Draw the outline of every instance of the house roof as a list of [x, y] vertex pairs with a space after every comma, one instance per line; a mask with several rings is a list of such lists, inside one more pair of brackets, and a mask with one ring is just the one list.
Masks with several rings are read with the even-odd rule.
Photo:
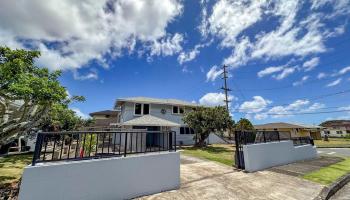
[[326, 121], [320, 124], [321, 126], [328, 127], [342, 127], [347, 126], [347, 127], [349, 126], [350, 128], [350, 120], [328, 120], [330, 121]]
[[139, 117], [138, 117], [125, 122], [121, 123], [121, 125], [138, 126], [159, 126], [176, 127], [181, 126], [180, 124], [176, 123], [163, 119], [150, 115], [144, 115]]
[[95, 112], [89, 114], [90, 116], [99, 115], [115, 115], [119, 114], [117, 113], [121, 111], [118, 110], [104, 110]]
[[126, 102], [143, 103], [161, 104], [170, 105], [186, 106], [193, 107], [200, 106], [199, 104], [188, 102], [182, 100], [174, 99], [162, 99], [158, 98], [140, 97], [130, 97], [128, 98], [121, 98], [117, 99], [116, 103], [116, 107], [122, 103], [122, 102]]
[[254, 128], [257, 129], [271, 129], [288, 128], [297, 128], [312, 129], [323, 128], [319, 126], [318, 126], [302, 124], [290, 123], [278, 122], [276, 123], [270, 123], [258, 125], [254, 125]]

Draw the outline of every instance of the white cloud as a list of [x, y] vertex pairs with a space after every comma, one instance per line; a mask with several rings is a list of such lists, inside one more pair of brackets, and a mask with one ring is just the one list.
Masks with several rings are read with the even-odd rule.
[[284, 69], [284, 66], [279, 66], [277, 67], [268, 67], [263, 70], [262, 70], [257, 73], [258, 77], [260, 77], [260, 78], [265, 76], [268, 75], [281, 71]]
[[274, 118], [283, 118], [287, 117], [294, 116], [294, 113], [312, 112], [316, 111], [325, 107], [325, 105], [321, 103], [316, 103], [318, 102], [311, 104], [310, 100], [299, 99], [289, 104], [270, 107], [268, 110], [266, 106], [265, 105], [264, 109], [256, 110], [249, 110], [252, 111], [248, 113], [248, 114], [253, 116], [255, 119], [260, 120], [265, 119], [269, 117]]
[[215, 81], [217, 77], [221, 75], [223, 72], [223, 70], [215, 65], [207, 72], [206, 77], [207, 77], [207, 81]]
[[350, 72], [350, 66], [346, 67], [345, 67], [341, 69], [338, 73], [338, 75], [343, 75], [349, 72]]
[[96, 80], [98, 79], [98, 75], [96, 70], [89, 70], [91, 71], [86, 74], [82, 75], [76, 70], [73, 71], [73, 76], [75, 80]]
[[326, 75], [328, 74], [321, 72], [320, 72], [317, 76], [318, 79], [322, 79], [328, 76]]
[[338, 78], [337, 80], [333, 81], [326, 85], [326, 87], [332, 87], [337, 85], [341, 83], [342, 79], [343, 78]]
[[277, 75], [276, 75], [271, 76], [277, 80], [281, 80], [294, 73], [296, 69], [296, 67], [290, 67], [288, 68], [284, 68], [282, 72], [281, 73]]
[[306, 82], [309, 78], [309, 76], [303, 76], [302, 79], [293, 83], [293, 86], [299, 86]]
[[[221, 106], [225, 105], [225, 101], [224, 103], [225, 98], [225, 94], [223, 93], [207, 93], [199, 99], [199, 103], [203, 105], [213, 106], [217, 106], [221, 105]], [[230, 95], [228, 97], [229, 102], [230, 101], [237, 99], [234, 96]], [[229, 107], [231, 104], [232, 103], [229, 103]]]
[[73, 110], [77, 115], [83, 119], [87, 119], [91, 117], [90, 116], [84, 113], [78, 108], [71, 108], [71, 110]]
[[183, 6], [178, 0], [155, 0], [150, 2], [146, 0], [118, 0], [114, 1], [106, 0], [97, 1], [93, 0], [79, 1], [58, 0], [45, 3], [39, 0], [25, 1], [17, 1], [5, 0], [1, 2], [0, 13], [0, 44], [9, 46], [13, 48], [21, 48], [30, 46], [41, 51], [42, 55], [38, 61], [41, 66], [45, 66], [51, 69], [57, 69], [68, 70], [80, 68], [94, 61], [105, 66], [107, 65], [105, 58], [106, 54], [113, 59], [123, 55], [124, 51], [133, 52], [137, 42], [146, 47], [151, 46], [152, 55], [169, 55], [180, 50], [179, 43], [182, 38], [179, 34], [175, 34], [171, 39], [166, 31], [166, 26], [182, 14]]
[[181, 34], [177, 33], [172, 37], [168, 37], [164, 38], [159, 41], [155, 40], [154, 41], [149, 47], [151, 56], [157, 55], [158, 56], [162, 55], [165, 56], [170, 56], [181, 51], [182, 49], [181, 43], [183, 42], [183, 37]]
[[266, 107], [268, 105], [272, 103], [273, 102], [260, 96], [254, 96], [252, 101], [246, 101], [241, 104], [239, 108], [240, 112], [245, 112], [249, 113], [254, 112], [259, 112], [263, 111]]
[[[301, 58], [323, 52], [327, 50], [325, 43], [327, 38], [336, 36], [344, 33], [344, 27], [324, 26], [333, 18], [324, 14], [324, 10], [314, 10], [307, 6], [307, 3], [303, 1], [272, 1], [238, 0], [234, 1], [224, 0], [220, 0], [214, 4], [211, 14], [207, 12], [210, 10], [206, 7], [202, 8], [202, 22], [200, 28], [202, 35], [206, 37], [210, 34], [215, 37], [221, 39], [220, 47], [231, 49], [232, 54], [224, 59], [223, 63], [233, 68], [241, 66], [252, 60], [260, 59], [267, 60], [274, 60], [292, 56], [293, 57]], [[268, 30], [253, 29], [255, 34], [247, 36], [245, 32], [256, 24], [274, 18], [278, 18], [278, 25], [274, 27], [269, 26]], [[345, 7], [350, 7], [346, 0], [340, 0], [336, 3], [328, 5], [334, 10], [333, 17], [337, 17], [346, 14]], [[309, 61], [305, 62], [305, 70], [309, 71], [315, 67], [319, 61], [317, 57]], [[300, 10], [304, 10], [308, 11], [306, 16], [299, 16]], [[323, 4], [312, 6], [315, 8], [323, 7]]]
[[268, 7], [268, 3], [264, 0], [260, 1], [253, 1], [249, 2], [245, 1], [240, 1], [219, 0], [214, 6], [210, 15], [209, 19], [202, 21], [202, 23], [208, 23], [208, 28], [211, 34], [214, 34], [223, 39], [221, 43], [221, 46], [232, 47], [236, 40], [236, 38], [242, 31], [246, 29], [260, 20], [263, 13], [262, 7]]
[[186, 62], [188, 62], [196, 58], [196, 56], [201, 52], [197, 49], [199, 48], [195, 48], [190, 51], [186, 53], [185, 52], [181, 52], [177, 59], [180, 64], [182, 64]]
[[311, 59], [305, 62], [304, 61], [303, 67], [305, 71], [310, 71], [314, 69], [319, 63], [319, 57], [315, 57]]

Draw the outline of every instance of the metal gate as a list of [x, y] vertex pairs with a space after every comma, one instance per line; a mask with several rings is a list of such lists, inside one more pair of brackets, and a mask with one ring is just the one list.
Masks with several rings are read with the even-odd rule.
[[235, 131], [235, 144], [236, 148], [235, 155], [235, 164], [236, 168], [241, 169], [245, 169], [244, 159], [243, 150], [243, 145], [244, 145], [256, 142], [255, 141], [256, 136], [256, 132], [254, 131]]

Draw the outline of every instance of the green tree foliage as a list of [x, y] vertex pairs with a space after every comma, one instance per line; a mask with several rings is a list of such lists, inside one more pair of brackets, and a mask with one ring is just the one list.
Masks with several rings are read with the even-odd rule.
[[[40, 126], [51, 114], [54, 120], [62, 116], [72, 117], [72, 113], [68, 109], [67, 105], [73, 100], [83, 100], [83, 97], [77, 96], [69, 99], [65, 88], [60, 83], [58, 79], [61, 74], [60, 70], [51, 72], [46, 68], [40, 68], [35, 65], [35, 60], [40, 56], [40, 52], [36, 51], [18, 50], [12, 50], [9, 48], [0, 46], [0, 144], [5, 142], [19, 134], [27, 133], [31, 128]], [[62, 127], [71, 127], [72, 123], [65, 123]], [[67, 114], [58, 113], [62, 111]]]
[[254, 130], [254, 126], [252, 124], [249, 120], [245, 118], [241, 118], [237, 123], [235, 126], [235, 129], [238, 130]]
[[229, 114], [225, 108], [221, 106], [216, 107], [197, 107], [194, 111], [186, 113], [184, 117], [183, 116], [183, 121], [190, 127], [194, 129], [196, 134], [197, 141], [196, 142], [196, 146], [205, 146], [205, 141], [208, 137], [211, 132], [220, 132], [222, 133], [228, 129], [233, 128], [234, 122]]

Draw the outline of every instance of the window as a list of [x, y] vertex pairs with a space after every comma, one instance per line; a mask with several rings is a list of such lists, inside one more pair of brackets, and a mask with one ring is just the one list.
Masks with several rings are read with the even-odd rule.
[[173, 114], [184, 114], [185, 110], [183, 107], [175, 106], [173, 106]]
[[185, 127], [180, 127], [180, 134], [184, 134], [185, 132]]
[[343, 132], [341, 131], [336, 131], [337, 134], [343, 134]]
[[141, 115], [142, 111], [141, 113], [142, 109], [142, 104], [136, 103], [135, 104], [135, 113], [134, 111], [135, 115]]
[[143, 114], [145, 115], [149, 114], [150, 109], [149, 111], [149, 109], [150, 105], [148, 104], [143, 104]]
[[148, 115], [150, 112], [150, 104], [147, 104], [135, 103], [135, 109], [134, 114], [137, 115], [142, 115], [140, 114]]
[[184, 113], [184, 108], [180, 107], [179, 109], [179, 113], [182, 114]]
[[173, 106], [173, 114], [178, 114], [179, 113], [179, 109], [178, 106]]
[[194, 134], [194, 130], [192, 128], [186, 127], [180, 127], [180, 134]]

